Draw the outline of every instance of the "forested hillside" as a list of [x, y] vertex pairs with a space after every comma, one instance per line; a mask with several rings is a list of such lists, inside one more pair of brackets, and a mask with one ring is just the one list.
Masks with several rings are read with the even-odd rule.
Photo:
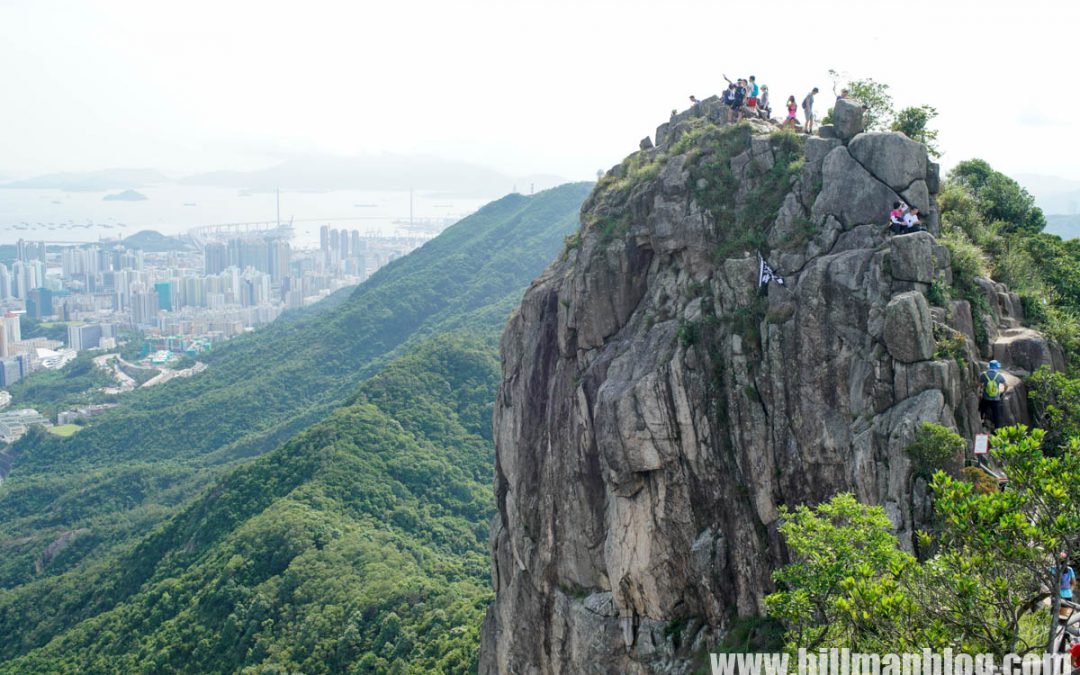
[[[54, 670], [62, 653], [87, 666], [85, 647], [109, 663], [151, 668], [159, 657], [176, 668], [193, 657], [217, 664], [226, 652], [246, 664], [293, 659], [255, 646], [306, 638], [287, 621], [316, 625], [300, 611], [300, 601], [265, 595], [296, 556], [305, 555], [330, 579], [346, 580], [347, 570], [321, 556], [343, 556], [359, 579], [390, 579], [368, 563], [386, 565], [413, 597], [424, 597], [422, 579], [448, 602], [442, 614], [479, 610], [487, 567], [483, 559], [490, 486], [489, 412], [493, 379], [479, 351], [494, 359], [494, 339], [524, 288], [560, 250], [564, 236], [578, 227], [578, 210], [590, 186], [576, 183], [528, 197], [512, 195], [488, 205], [415, 252], [381, 270], [344, 300], [308, 310], [233, 342], [214, 354], [206, 374], [130, 395], [121, 407], [67, 440], [34, 432], [16, 446], [13, 471], [0, 488], [0, 635], [0, 664], [50, 643], [40, 658]], [[393, 581], [361, 598], [350, 590], [341, 600], [348, 613], [327, 620], [336, 626], [357, 611], [364, 617], [355, 631], [394, 607]], [[232, 643], [203, 644], [208, 635], [237, 628], [225, 620], [256, 596], [273, 606]], [[214, 611], [193, 608], [196, 591], [234, 582], [254, 594], [214, 600]], [[358, 636], [342, 659], [371, 652], [376, 638]], [[420, 629], [406, 608], [397, 612], [404, 632]], [[320, 420], [324, 421], [254, 463], [249, 462]], [[319, 593], [307, 596], [313, 610], [333, 602]], [[437, 385], [445, 400], [423, 398], [428, 384]], [[464, 330], [470, 334], [442, 345], [439, 336]], [[202, 630], [201, 637], [176, 641], [177, 631]], [[276, 611], [289, 613], [273, 625], [264, 622]], [[295, 662], [313, 657], [306, 642]], [[29, 662], [7, 666], [20, 673]], [[195, 652], [175, 652], [181, 642]]]
[[246, 666], [274, 665], [308, 673], [346, 672], [349, 668], [406, 668], [398, 672], [475, 671], [477, 633], [488, 598], [487, 524], [492, 512], [490, 415], [499, 376], [495, 332], [483, 335], [444, 335], [420, 346], [363, 384], [356, 399], [274, 451], [237, 470], [133, 548], [84, 574], [68, 574], [0, 595], [0, 658], [12, 659], [48, 636], [56, 636], [42, 648], [0, 666], [0, 672], [234, 672]]

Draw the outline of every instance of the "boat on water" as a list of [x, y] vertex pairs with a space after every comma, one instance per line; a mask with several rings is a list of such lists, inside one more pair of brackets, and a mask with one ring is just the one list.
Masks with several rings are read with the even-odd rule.
[[185, 202], [183, 205], [183, 206], [188, 207], [192, 207], [197, 206], [197, 203], [191, 202]]
[[354, 203], [354, 207], [359, 208], [373, 208], [378, 206], [378, 204], [372, 203]]

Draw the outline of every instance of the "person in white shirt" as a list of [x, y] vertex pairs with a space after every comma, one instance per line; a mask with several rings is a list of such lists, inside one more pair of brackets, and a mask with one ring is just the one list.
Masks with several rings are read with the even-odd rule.
[[919, 217], [919, 210], [916, 206], [911, 206], [907, 213], [904, 214], [903, 219], [906, 233], [925, 231], [925, 229], [921, 224]]

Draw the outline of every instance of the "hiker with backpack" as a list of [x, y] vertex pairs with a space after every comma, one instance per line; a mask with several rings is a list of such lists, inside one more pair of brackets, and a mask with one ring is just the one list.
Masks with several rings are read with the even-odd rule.
[[747, 89], [744, 80], [740, 79], [736, 85], [734, 91], [730, 110], [728, 112], [728, 124], [732, 123], [733, 117], [735, 122], [741, 121], [743, 103], [746, 97]]
[[751, 75], [747, 84], [748, 88], [748, 93], [747, 106], [749, 109], [751, 115], [757, 115], [758, 111], [757, 108], [759, 101], [759, 95], [760, 91], [755, 76]]
[[993, 431], [1003, 426], [1004, 414], [1003, 396], [1009, 389], [1005, 378], [1000, 371], [1001, 364], [996, 360], [991, 360], [988, 365], [988, 370], [981, 374], [979, 378], [981, 393], [979, 405], [979, 414], [985, 422], [989, 416]]

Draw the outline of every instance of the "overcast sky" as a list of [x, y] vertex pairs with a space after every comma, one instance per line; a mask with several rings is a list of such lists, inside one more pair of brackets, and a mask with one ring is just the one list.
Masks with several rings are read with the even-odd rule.
[[890, 84], [898, 106], [929, 103], [940, 109], [939, 124], [946, 165], [977, 155], [1008, 173], [1042, 173], [1080, 180], [1080, 144], [1073, 132], [1080, 107], [1077, 48], [1080, 2], [1068, 0], [905, 1], [839, 0], [747, 3], [613, 0], [467, 1], [236, 2], [225, 0], [183, 2], [0, 0], [0, 173], [13, 177], [53, 171], [147, 166], [174, 173], [264, 167], [293, 152], [362, 153], [423, 153], [472, 160], [514, 173], [541, 172], [585, 180], [620, 160], [692, 93], [700, 97], [720, 91], [722, 77], [755, 74], [779, 103], [790, 93], [800, 99], [812, 86], [830, 90], [829, 68]]

